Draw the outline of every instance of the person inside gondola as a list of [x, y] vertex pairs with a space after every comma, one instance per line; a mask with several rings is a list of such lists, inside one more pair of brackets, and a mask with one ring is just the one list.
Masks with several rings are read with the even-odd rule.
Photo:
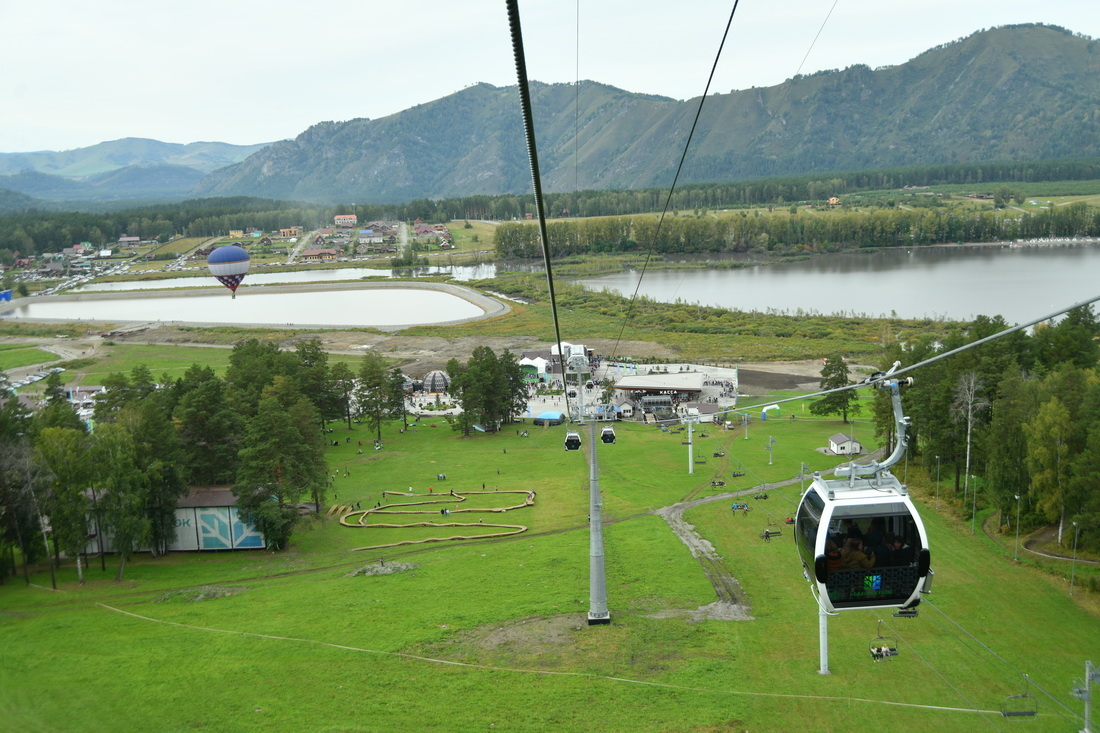
[[835, 542], [831, 540], [827, 540], [825, 546], [825, 554], [828, 571], [834, 571], [842, 569], [842, 557], [840, 551]]
[[904, 538], [899, 535], [893, 538], [892, 564], [896, 566], [907, 566], [913, 564], [915, 555], [914, 548], [905, 543]]
[[[896, 565], [892, 559], [892, 536], [888, 533], [879, 535], [879, 541], [872, 544], [869, 540], [865, 539], [864, 545], [868, 554], [873, 555], [875, 559], [875, 563], [874, 567], [879, 568]], [[871, 532], [868, 532], [868, 538], [872, 536]]]
[[885, 520], [881, 517], [876, 517], [871, 519], [868, 531], [862, 538], [866, 547], [873, 548], [884, 543], [886, 531]]
[[843, 520], [844, 525], [843, 532], [849, 539], [863, 539], [863, 534], [855, 519], [847, 518]]
[[854, 538], [850, 538], [845, 546], [846, 552], [842, 552], [842, 569], [868, 569], [874, 566], [875, 560], [873, 555], [869, 557], [864, 551], [862, 541]]

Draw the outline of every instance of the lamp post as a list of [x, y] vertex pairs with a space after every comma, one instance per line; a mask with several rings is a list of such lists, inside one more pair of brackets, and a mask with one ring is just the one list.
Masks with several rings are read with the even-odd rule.
[[1016, 535], [1015, 546], [1014, 561], [1018, 562], [1019, 535], [1020, 525], [1020, 502], [1021, 496], [1018, 494], [1014, 494], [1017, 504], [1016, 527]]
[[976, 534], [976, 502], [977, 486], [975, 485], [972, 490], [972, 535]]
[[1080, 526], [1075, 520], [1072, 523], [1075, 529], [1074, 534], [1073, 557], [1071, 565], [1071, 576], [1070, 595], [1073, 595], [1075, 576], [1075, 568], [1077, 544]]
[[936, 455], [937, 468], [936, 491], [936, 510], [938, 513], [939, 503], [940, 477], [940, 456]]

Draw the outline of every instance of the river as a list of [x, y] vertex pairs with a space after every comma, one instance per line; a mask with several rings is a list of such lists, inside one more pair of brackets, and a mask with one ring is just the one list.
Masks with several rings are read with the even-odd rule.
[[[638, 294], [662, 302], [684, 301], [745, 311], [812, 314], [969, 320], [978, 315], [1002, 315], [1008, 323], [1024, 323], [1082, 300], [1100, 296], [1100, 243], [1041, 243], [1014, 245], [964, 245], [882, 250], [824, 256], [796, 262], [752, 266], [736, 269], [647, 270]], [[590, 290], [610, 289], [630, 297], [638, 286], [639, 271], [626, 272], [587, 279], [581, 283]]]

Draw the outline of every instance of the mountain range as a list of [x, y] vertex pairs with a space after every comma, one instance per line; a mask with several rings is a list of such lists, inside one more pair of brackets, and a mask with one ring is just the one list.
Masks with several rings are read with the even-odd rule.
[[[706, 99], [680, 182], [722, 181], [898, 166], [1096, 156], [1100, 153], [1100, 42], [1058, 27], [1035, 24], [994, 28], [929, 50], [901, 65], [872, 69], [862, 65], [795, 77], [780, 85], [712, 95]], [[516, 88], [479, 84], [383, 118], [318, 123], [291, 140], [253, 147], [203, 143], [175, 147], [149, 140], [122, 140], [64, 153], [0, 154], [0, 187], [51, 201], [112, 197], [252, 196], [321, 202], [380, 203], [413, 199], [523, 192], [530, 189], [530, 174]], [[577, 85], [530, 83], [544, 189], [548, 191], [668, 187], [700, 101], [636, 94], [589, 80]]]

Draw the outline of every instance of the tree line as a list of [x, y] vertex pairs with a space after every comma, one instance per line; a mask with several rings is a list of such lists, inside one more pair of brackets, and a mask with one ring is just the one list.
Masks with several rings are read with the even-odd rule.
[[[245, 197], [203, 199], [110, 212], [53, 212], [31, 211], [0, 216], [0, 263], [11, 264], [15, 252], [28, 256], [62, 249], [84, 240], [98, 246], [116, 242], [123, 234], [164, 241], [174, 236], [222, 236], [232, 229], [255, 227], [269, 231], [295, 225], [313, 228], [332, 224], [334, 214], [355, 213], [360, 220], [447, 221], [458, 219], [488, 219], [499, 221], [522, 219], [537, 212], [531, 195], [507, 194], [415, 200], [392, 204], [322, 205]], [[689, 184], [677, 189], [670, 200], [666, 189], [650, 189], [548, 193], [545, 198], [547, 216], [558, 218], [624, 216], [661, 211], [667, 199], [673, 210], [730, 208], [801, 202], [824, 202], [827, 198], [861, 191], [944, 184], [967, 184], [992, 192], [996, 182], [1020, 184], [1041, 181], [1079, 181], [1100, 179], [1100, 159], [1083, 159], [906, 167], [790, 177], [771, 178], [729, 183]], [[959, 241], [986, 241], [964, 238]]]
[[[1011, 216], [991, 211], [960, 212], [956, 210], [884, 208], [867, 213], [855, 212], [739, 212], [731, 216], [694, 218], [668, 217], [662, 223], [654, 215], [551, 221], [547, 227], [551, 255], [555, 257], [595, 253], [652, 251], [660, 254], [741, 252], [753, 250], [776, 252], [830, 251], [845, 247], [913, 246], [944, 243], [985, 242], [1054, 237], [1100, 237], [1100, 208], [1079, 203]], [[539, 229], [531, 223], [505, 223], [495, 228], [494, 245], [498, 257], [527, 259], [542, 257]]]

